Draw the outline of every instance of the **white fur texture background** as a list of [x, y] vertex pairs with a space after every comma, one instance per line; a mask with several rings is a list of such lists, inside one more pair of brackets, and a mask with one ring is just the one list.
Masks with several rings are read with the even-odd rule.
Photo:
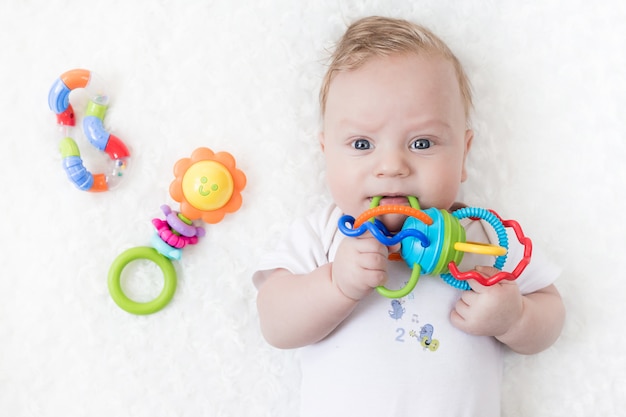
[[[474, 120], [476, 136], [463, 198], [469, 204], [492, 208], [506, 217], [517, 219], [534, 241], [565, 268], [558, 285], [569, 311], [563, 336], [551, 349], [534, 356], [507, 355], [503, 408], [504, 416], [617, 416], [626, 413], [625, 255], [626, 123], [626, 2], [550, 0], [540, 2], [427, 0], [312, 1], [272, 0], [143, 1], [7, 0], [0, 3], [0, 134], [0, 185], [5, 239], [0, 251], [0, 416], [295, 416], [298, 404], [298, 353], [270, 348], [260, 335], [250, 274], [256, 260], [294, 219], [326, 201], [322, 160], [317, 140], [317, 94], [328, 50], [352, 20], [372, 13], [420, 21], [440, 35], [459, 56], [472, 80], [476, 105]], [[206, 226], [208, 235], [176, 262], [179, 281], [174, 299], [161, 313], [134, 317], [117, 307], [108, 294], [106, 279], [110, 264], [125, 249], [149, 244], [152, 217], [161, 217], [161, 204], [175, 205], [168, 192], [174, 163], [201, 146], [232, 153], [248, 178], [243, 207], [220, 223]], [[112, 100], [104, 125], [132, 148], [131, 170], [118, 189], [93, 195], [73, 188], [62, 170], [55, 119], [47, 104], [48, 90], [61, 73], [81, 66], [103, 77]], [[163, 280], [152, 264], [137, 262], [125, 282], [133, 296], [144, 300], [157, 295]], [[106, 159], [77, 136], [86, 165], [93, 171]], [[78, 115], [82, 116], [87, 97], [79, 91], [71, 96]]]

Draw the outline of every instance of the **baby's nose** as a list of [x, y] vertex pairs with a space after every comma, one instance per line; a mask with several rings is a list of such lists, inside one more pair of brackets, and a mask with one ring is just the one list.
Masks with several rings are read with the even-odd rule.
[[405, 176], [409, 174], [410, 170], [409, 164], [405, 157], [401, 152], [389, 151], [380, 156], [377, 167], [376, 175], [380, 177], [386, 177]]

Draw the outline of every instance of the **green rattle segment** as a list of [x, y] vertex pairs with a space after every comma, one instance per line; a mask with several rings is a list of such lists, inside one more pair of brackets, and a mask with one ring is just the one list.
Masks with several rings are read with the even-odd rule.
[[[439, 234], [442, 238], [440, 246], [439, 260], [434, 268], [430, 273], [433, 274], [439, 274], [448, 272], [448, 266], [451, 261], [455, 262], [457, 265], [461, 263], [464, 253], [456, 250], [454, 246], [456, 242], [465, 242], [466, 237], [465, 230], [461, 225], [459, 220], [451, 215], [448, 211], [442, 210], [437, 210], [438, 214], [440, 215], [443, 226], [439, 232]], [[428, 214], [434, 215], [435, 213], [433, 209], [433, 212]]]
[[184, 223], [188, 225], [192, 225], [194, 223], [191, 220], [186, 217], [181, 213], [178, 213], [177, 215], [180, 220], [184, 222]]
[[[421, 208], [417, 198], [414, 196], [407, 196], [407, 200], [408, 200], [410, 206], [415, 209], [420, 210]], [[379, 206], [381, 199], [382, 201], [382, 196], [374, 196], [376, 197], [372, 197], [372, 200], [369, 208], [371, 209]]]
[[392, 290], [387, 288], [383, 286], [375, 287], [378, 293], [388, 298], [401, 298], [406, 296], [411, 293], [417, 284], [421, 273], [421, 266], [418, 264], [414, 264], [412, 272], [410, 278], [408, 282], [403, 288], [396, 290]]
[[411, 207], [417, 209], [417, 210], [421, 210], [421, 208], [417, 198], [414, 196], [408, 196], [407, 198]]
[[377, 196], [373, 197], [371, 202], [370, 205], [370, 209], [378, 206], [382, 198], [382, 196]]
[[94, 116], [103, 121], [107, 110], [107, 105], [100, 104], [93, 102], [95, 101], [90, 100], [87, 106], [85, 114], [87, 116]]
[[[156, 313], [166, 306], [170, 302], [174, 295], [177, 283], [176, 271], [171, 261], [152, 247], [136, 247], [127, 250], [119, 255], [112, 264], [108, 276], [108, 286], [110, 294], [117, 305], [124, 310], [130, 313], [138, 315], [144, 315]], [[154, 300], [147, 302], [137, 302], [126, 296], [121, 286], [121, 275], [124, 268], [131, 262], [142, 259], [153, 261], [161, 270], [164, 277], [164, 286], [160, 294]]]
[[80, 157], [80, 152], [78, 147], [76, 143], [73, 139], [69, 137], [65, 137], [60, 141], [59, 147], [61, 154], [63, 158], [74, 156]]

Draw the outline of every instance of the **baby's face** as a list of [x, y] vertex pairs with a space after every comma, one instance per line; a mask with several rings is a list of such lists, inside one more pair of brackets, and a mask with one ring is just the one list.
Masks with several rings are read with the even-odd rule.
[[[463, 102], [453, 65], [442, 58], [404, 54], [388, 57], [374, 58], [358, 69], [337, 74], [330, 84], [320, 141], [326, 158], [328, 184], [333, 198], [342, 211], [356, 217], [369, 207], [372, 197], [383, 196], [380, 204], [408, 204], [405, 196], [416, 196], [423, 208], [432, 207], [448, 209], [454, 202], [461, 183], [466, 179], [465, 162], [472, 138], [472, 132], [466, 129], [466, 120]], [[397, 215], [388, 215], [382, 220], [390, 230], [400, 230], [404, 217]]]

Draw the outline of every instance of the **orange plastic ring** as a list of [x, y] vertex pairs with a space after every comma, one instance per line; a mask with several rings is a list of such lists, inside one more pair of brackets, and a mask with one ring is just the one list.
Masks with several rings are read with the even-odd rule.
[[357, 228], [370, 219], [385, 214], [401, 214], [417, 218], [427, 225], [432, 225], [433, 221], [432, 218], [420, 210], [409, 206], [397, 205], [384, 205], [371, 208], [362, 213], [354, 222], [354, 227]]

